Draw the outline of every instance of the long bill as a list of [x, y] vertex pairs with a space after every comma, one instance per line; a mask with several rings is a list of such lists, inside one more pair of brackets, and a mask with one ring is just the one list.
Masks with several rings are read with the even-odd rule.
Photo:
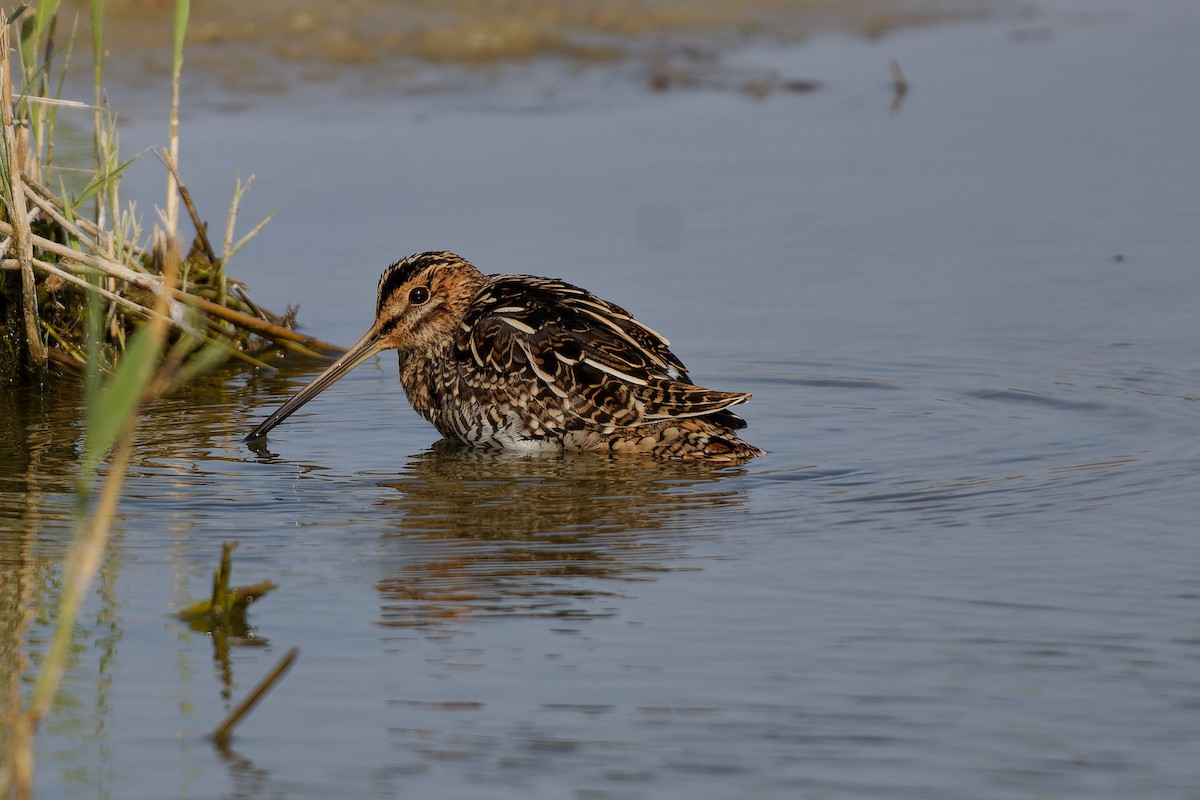
[[251, 442], [265, 437], [267, 433], [304, 405], [352, 370], [380, 351], [377, 328], [373, 326], [358, 342], [308, 384], [300, 390], [251, 431], [242, 441]]

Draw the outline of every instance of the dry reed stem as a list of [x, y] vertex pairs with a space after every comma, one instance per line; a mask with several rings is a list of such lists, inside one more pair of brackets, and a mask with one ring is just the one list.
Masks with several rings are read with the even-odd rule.
[[[55, 219], [66, 219], [62, 215], [66, 213], [65, 206], [52, 190], [26, 174], [24, 177], [26, 188], [32, 189], [40, 198], [61, 213]], [[75, 217], [74, 221], [77, 228], [73, 233], [82, 230], [86, 235], [79, 235], [80, 241], [88, 241], [90, 237], [92, 243], [99, 248], [101, 239], [106, 238], [107, 233], [86, 217]], [[144, 250], [131, 241], [122, 242], [122, 255], [135, 260], [144, 256]], [[108, 253], [109, 257], [115, 257], [115, 254]]]
[[[84, 263], [97, 269], [109, 276], [149, 291], [156, 292], [161, 284], [161, 278], [147, 273], [138, 272], [125, 265], [99, 255], [86, 253], [35, 234], [30, 237], [32, 244], [38, 248], [74, 262]], [[12, 224], [0, 221], [0, 234], [10, 235], [14, 233]]]
[[22, 308], [25, 327], [25, 337], [30, 359], [38, 367], [44, 366], [48, 358], [45, 346], [41, 339], [36, 296], [36, 283], [33, 271], [33, 248], [27, 208], [21, 177], [21, 151], [18, 146], [13, 115], [11, 63], [9, 57], [9, 28], [5, 24], [0, 30], [0, 102], [2, 106], [3, 132], [8, 173], [10, 180], [10, 216], [13, 220], [11, 248], [20, 264], [22, 291]]
[[[271, 346], [318, 358], [342, 352], [339, 346], [299, 333], [279, 323], [285, 319], [253, 303], [242, 284], [223, 275], [224, 262], [263, 227], [270, 215], [234, 244], [233, 227], [241, 194], [250, 184], [239, 181], [229, 215], [223, 253], [218, 256], [178, 168], [178, 71], [181, 55], [177, 49], [174, 72], [170, 146], [155, 153], [166, 164], [174, 191], [168, 201], [182, 199], [197, 230], [197, 239], [218, 278], [217, 303], [172, 285], [165, 292], [163, 279], [146, 268], [156, 256], [137, 244], [136, 232], [114, 247], [114, 233], [98, 218], [97, 223], [74, 215], [74, 208], [41, 182], [36, 164], [26, 164], [12, 105], [11, 67], [7, 58], [0, 57], [0, 100], [9, 173], [10, 222], [0, 220], [0, 268], [21, 271], [22, 311], [30, 361], [40, 367], [50, 358], [75, 367], [82, 349], [66, 345], [67, 330], [57, 331], [38, 317], [37, 274], [51, 276], [86, 291], [93, 291], [109, 303], [108, 332], [119, 348], [126, 335], [115, 314], [118, 310], [139, 319], [154, 321], [157, 315], [144, 304], [125, 297], [120, 283], [149, 292], [160, 301], [181, 302], [206, 314], [208, 323], [197, 330], [184, 322], [178, 313], [162, 322], [191, 336], [222, 348], [227, 355], [259, 368], [273, 368], [241, 349], [252, 335], [270, 342]], [[34, 234], [30, 224], [40, 214], [57, 232], [43, 236]], [[65, 353], [45, 346], [42, 329], [63, 345]], [[0, 50], [5, 53], [11, 30], [6, 26], [0, 32]], [[178, 215], [167, 213], [169, 233], [173, 236]], [[107, 277], [99, 285], [84, 279], [92, 273]], [[239, 300], [235, 309], [226, 304], [229, 292]], [[181, 46], [180, 27], [176, 28], [176, 47]], [[97, 136], [104, 134], [97, 115]], [[59, 243], [60, 233], [67, 238], [68, 244]], [[97, 212], [102, 214], [108, 205], [102, 203]], [[82, 105], [69, 100], [61, 104]], [[42, 98], [28, 97], [32, 103]]]
[[85, 359], [79, 358], [73, 358], [68, 352], [55, 348], [48, 348], [48, 357], [50, 361], [59, 366], [76, 373], [81, 373], [86, 363]]
[[[283, 346], [289, 343], [299, 344], [308, 350], [308, 355], [341, 353], [343, 348], [316, 338], [307, 336], [290, 329], [188, 293], [173, 287], [169, 292], [172, 298], [196, 307], [214, 316], [268, 338], [275, 340]], [[157, 294], [161, 293], [162, 279], [152, 274], [136, 272], [128, 267], [98, 255], [85, 253], [37, 235], [30, 235], [30, 241], [38, 248], [73, 262], [81, 263], [100, 271], [106, 275]], [[14, 235], [13, 226], [0, 220], [0, 235]], [[67, 266], [66, 261], [58, 266]]]
[[293, 330], [226, 307], [204, 298], [189, 294], [177, 289], [172, 289], [174, 298], [234, 324], [276, 341], [280, 346], [299, 345], [307, 349], [306, 354], [318, 357], [322, 354], [342, 353], [345, 349], [336, 345], [300, 334]]
[[[118, 294], [92, 284], [73, 273], [62, 269], [57, 265], [34, 258], [32, 264], [39, 270], [62, 279], [87, 291], [93, 291], [98, 295], [128, 310], [140, 319], [147, 320], [154, 314], [152, 310]], [[170, 323], [182, 331], [201, 338], [201, 333], [173, 320], [167, 319]], [[2, 264], [6, 269], [13, 260], [6, 258]]]
[[82, 243], [90, 245], [94, 248], [98, 247], [98, 243], [78, 227], [61, 214], [55, 204], [36, 191], [27, 192], [27, 198], [59, 226]]
[[[118, 294], [96, 286], [70, 272], [61, 269], [56, 265], [35, 258], [33, 263], [36, 268], [96, 294], [124, 308], [140, 319], [147, 320], [155, 315], [154, 311]], [[270, 365], [219, 340], [172, 318], [167, 316], [166, 322], [180, 331], [207, 343], [221, 345], [228, 355], [257, 368], [274, 369]], [[305, 348], [301, 345], [289, 342], [279, 345], [294, 348], [298, 352], [309, 357], [322, 358], [322, 354]], [[11, 259], [0, 260], [0, 268], [9, 268], [10, 263], [16, 263]], [[42, 327], [50, 328], [43, 321]]]
[[239, 173], [235, 179], [235, 188], [227, 217], [221, 257], [222, 261], [227, 261], [233, 253], [233, 240], [236, 220], [240, 209], [240, 205], [243, 194], [249, 189], [255, 177], [251, 175], [243, 185]]
[[[249, 184], [241, 188], [236, 192], [228, 214], [226, 239], [222, 255], [218, 257], [207, 234], [207, 228], [200, 216], [192, 200], [190, 193], [178, 172], [177, 168], [170, 153], [156, 150], [155, 153], [174, 177], [180, 196], [188, 211], [202, 247], [209, 261], [221, 273], [220, 297], [222, 306], [225, 297], [226, 279], [223, 266], [229, 257], [247, 241], [260, 232], [270, 218], [265, 219], [256, 226], [234, 246], [231, 244], [233, 231], [242, 192]], [[240, 286], [235, 285], [235, 290], [242, 301], [258, 316], [264, 320], [274, 323], [278, 318], [267, 312], [252, 301]]]
[[207, 235], [207, 228], [200, 216], [192, 200], [190, 193], [178, 172], [177, 168], [171, 153], [155, 150], [156, 154], [172, 175], [180, 196], [188, 211], [200, 242], [205, 254], [212, 265], [219, 269], [222, 263], [215, 252]]
[[[0, 254], [8, 253], [13, 245], [13, 237], [10, 235], [0, 241]], [[30, 224], [36, 219], [39, 214], [39, 209], [31, 209], [27, 215], [27, 219]], [[14, 260], [14, 265], [11, 269], [20, 269], [20, 263]]]
[[219, 743], [226, 742], [232, 732], [233, 727], [247, 714], [253, 709], [262, 698], [283, 676], [290, 668], [298, 657], [300, 648], [293, 646], [273, 668], [251, 691], [244, 700], [236, 706], [218, 728], [213, 732], [212, 737]]
[[[188, 0], [176, 3], [175, 37], [173, 51], [172, 76], [171, 86], [172, 92], [169, 119], [168, 150], [174, 163], [178, 163], [180, 148], [179, 125], [180, 91], [182, 58], [183, 33], [186, 28], [189, 5]], [[178, 208], [177, 179], [175, 173], [171, 172], [168, 176], [167, 186], [166, 211], [167, 236], [171, 240], [176, 240], [178, 235]]]

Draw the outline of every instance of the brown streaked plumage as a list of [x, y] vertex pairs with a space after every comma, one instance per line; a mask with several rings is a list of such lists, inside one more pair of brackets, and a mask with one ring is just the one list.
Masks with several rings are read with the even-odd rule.
[[358, 343], [253, 430], [245, 441], [259, 440], [294, 411], [372, 355], [389, 348], [399, 351], [400, 381], [414, 409], [431, 422], [443, 436], [480, 447], [647, 453], [658, 457], [736, 462], [761, 455], [761, 450], [741, 440], [735, 433], [747, 424], [728, 409], [749, 399], [750, 393], [718, 392], [694, 385], [666, 339], [618, 307], [564, 281], [523, 275], [484, 275], [465, 259], [447, 251], [415, 254], [389, 267], [379, 280], [375, 323]]

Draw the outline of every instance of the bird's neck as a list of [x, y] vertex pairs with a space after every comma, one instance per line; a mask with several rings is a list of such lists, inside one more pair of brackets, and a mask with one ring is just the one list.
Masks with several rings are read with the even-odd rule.
[[439, 382], [436, 376], [437, 372], [434, 359], [423, 353], [400, 351], [399, 356], [399, 368], [400, 382], [411, 404], [416, 411], [427, 419], [431, 419], [433, 413], [441, 404]]

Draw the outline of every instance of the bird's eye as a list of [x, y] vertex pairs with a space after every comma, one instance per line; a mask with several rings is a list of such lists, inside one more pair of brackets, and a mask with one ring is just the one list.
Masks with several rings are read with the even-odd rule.
[[410, 292], [408, 299], [410, 304], [415, 305], [419, 305], [423, 304], [429, 300], [430, 294], [428, 288], [423, 286], [413, 288]]

